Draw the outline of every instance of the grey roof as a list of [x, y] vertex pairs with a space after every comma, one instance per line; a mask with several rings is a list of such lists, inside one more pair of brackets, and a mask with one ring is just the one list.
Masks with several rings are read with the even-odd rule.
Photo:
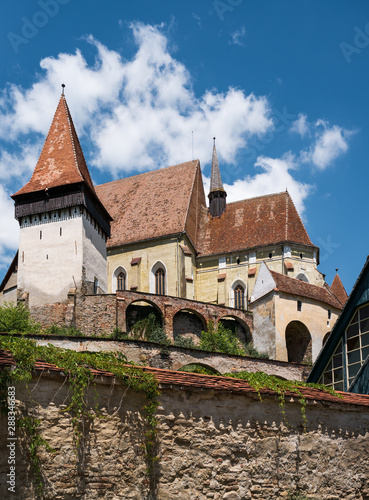
[[212, 156], [211, 181], [210, 179], [210, 192], [217, 191], [224, 191], [223, 185], [220, 172], [216, 149], [215, 144], [215, 139], [214, 137], [214, 142]]

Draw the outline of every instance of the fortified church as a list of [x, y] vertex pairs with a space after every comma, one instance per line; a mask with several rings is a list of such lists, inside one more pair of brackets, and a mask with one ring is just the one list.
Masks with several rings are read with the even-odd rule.
[[[119, 308], [131, 304], [147, 304], [162, 311], [164, 325], [169, 335], [176, 336], [179, 332], [197, 337], [209, 318], [221, 320], [234, 325], [239, 336], [246, 341], [252, 340], [259, 352], [267, 352], [272, 359], [301, 362], [315, 359], [348, 297], [337, 274], [330, 288], [317, 267], [319, 263], [319, 248], [312, 243], [288, 192], [279, 193], [227, 203], [227, 194], [223, 187], [215, 143], [213, 147], [210, 191], [207, 206], [199, 160], [195, 160], [96, 186], [92, 182], [64, 95], [62, 95], [38, 161], [30, 181], [12, 196], [15, 203], [15, 216], [20, 226], [19, 250], [0, 287], [1, 301], [25, 300], [33, 314], [41, 310], [45, 322], [55, 320], [56, 310], [60, 321], [81, 327], [77, 304], [85, 304], [88, 296], [99, 305], [100, 317], [109, 313], [115, 322]], [[122, 320], [114, 325], [124, 329], [128, 326]], [[170, 306], [176, 310], [169, 314]]]

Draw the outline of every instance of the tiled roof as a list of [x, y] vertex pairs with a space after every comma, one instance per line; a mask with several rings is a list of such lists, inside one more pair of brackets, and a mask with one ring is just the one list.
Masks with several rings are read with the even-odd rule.
[[187, 232], [194, 244], [196, 239], [197, 214], [200, 206], [205, 206], [205, 200], [201, 177], [200, 165], [198, 160], [192, 161], [96, 186], [96, 191], [103, 204], [113, 218], [111, 236], [107, 243], [108, 247], [112, 247], [178, 233]]
[[16, 193], [13, 196], [21, 195], [61, 186], [83, 182], [85, 182], [94, 193], [94, 188], [74, 126], [64, 95], [62, 95], [55, 113], [53, 120], [36, 166], [30, 181]]
[[331, 287], [330, 287], [332, 291], [336, 296], [343, 306], [344, 306], [348, 298], [348, 296], [340, 278], [338, 274], [336, 274], [333, 280]]
[[[172, 386], [214, 390], [239, 394], [255, 394], [257, 391], [244, 380], [226, 377], [195, 374], [162, 369], [143, 367], [137, 367], [137, 369], [142, 370], [155, 376], [161, 386]], [[301, 387], [300, 390], [307, 400], [329, 402], [339, 404], [348, 404], [369, 407], [369, 396], [365, 395], [354, 394], [337, 391], [342, 397], [337, 397], [318, 389]], [[55, 365], [38, 360], [35, 366], [35, 371], [48, 371], [58, 373], [62, 370]], [[0, 366], [15, 366], [14, 358], [8, 352], [0, 351]], [[96, 376], [116, 377], [110, 372], [91, 368], [91, 373]], [[272, 389], [260, 389], [260, 394], [271, 395], [277, 394]], [[286, 391], [286, 396], [298, 399], [295, 393], [290, 391]]]
[[291, 294], [316, 300], [332, 306], [337, 309], [341, 309], [343, 307], [337, 298], [331, 291], [328, 285], [326, 284], [322, 287], [318, 286], [293, 278], [281, 274], [271, 270], [269, 270], [276, 284], [277, 290], [283, 292]]
[[310, 239], [288, 192], [284, 192], [276, 194], [267, 195], [226, 204], [226, 210], [217, 218], [210, 217], [206, 208], [202, 208], [199, 231], [199, 239], [198, 250], [200, 255], [206, 255], [219, 254], [285, 242], [291, 242], [304, 245], [313, 246]]

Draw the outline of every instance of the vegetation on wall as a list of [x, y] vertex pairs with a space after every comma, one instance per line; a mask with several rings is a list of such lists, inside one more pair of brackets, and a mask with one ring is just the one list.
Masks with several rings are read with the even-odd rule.
[[[158, 404], [158, 384], [154, 376], [127, 364], [125, 355], [106, 352], [77, 352], [63, 349], [52, 346], [37, 346], [35, 341], [11, 336], [0, 338], [0, 349], [11, 352], [16, 362], [15, 368], [2, 370], [0, 376], [0, 404], [3, 411], [7, 409], [7, 387], [20, 382], [28, 383], [32, 377], [32, 371], [37, 359], [41, 359], [60, 368], [69, 382], [71, 394], [68, 406], [65, 411], [71, 413], [75, 439], [76, 452], [81, 447], [82, 427], [85, 419], [92, 419], [99, 415], [89, 407], [86, 400], [86, 391], [89, 385], [94, 383], [94, 378], [91, 372], [90, 367], [107, 371], [124, 381], [130, 389], [144, 393], [146, 397], [147, 402], [143, 408], [147, 426], [143, 446], [151, 488], [154, 488], [154, 468], [156, 460], [156, 428], [157, 424], [156, 411]], [[30, 442], [31, 469], [34, 475], [37, 491], [40, 491], [40, 485], [42, 481], [38, 453], [39, 448], [47, 443], [42, 440], [38, 431], [38, 424], [34, 416], [19, 414], [18, 419], [19, 425], [26, 433]]]

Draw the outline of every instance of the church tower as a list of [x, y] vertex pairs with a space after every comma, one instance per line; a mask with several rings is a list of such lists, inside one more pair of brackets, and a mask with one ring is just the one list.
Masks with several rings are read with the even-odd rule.
[[71, 288], [83, 293], [107, 293], [107, 269], [106, 240], [110, 235], [110, 216], [100, 201], [95, 191], [65, 98], [63, 84], [63, 91], [41, 153], [30, 181], [11, 197], [15, 202], [15, 218], [19, 221], [20, 231], [18, 266], [18, 297], [28, 293], [29, 306], [34, 306], [65, 301]]
[[226, 198], [227, 194], [223, 187], [219, 166], [215, 144], [215, 137], [212, 139], [214, 140], [212, 156], [212, 163], [211, 174], [209, 198], [209, 211], [212, 217], [220, 217], [224, 211], [226, 207]]

